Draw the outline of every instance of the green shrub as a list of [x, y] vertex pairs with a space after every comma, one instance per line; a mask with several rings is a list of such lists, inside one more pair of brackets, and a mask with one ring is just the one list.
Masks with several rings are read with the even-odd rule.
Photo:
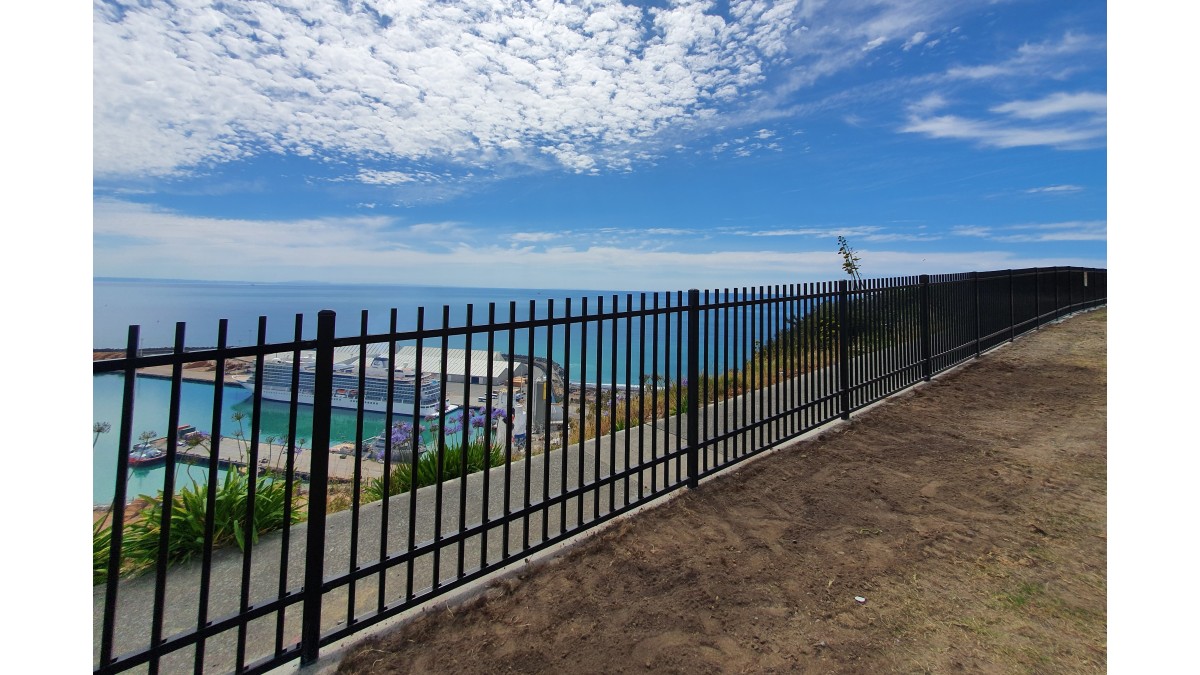
[[[482, 442], [474, 442], [467, 446], [467, 473], [472, 473], [503, 464], [504, 458], [503, 444], [495, 444], [490, 450], [486, 450]], [[438, 480], [438, 464], [436, 451], [427, 451], [419, 455], [417, 463], [416, 487], [420, 488], [436, 484]], [[388, 483], [386, 496], [393, 496], [407, 492], [412, 488], [411, 465], [407, 463], [399, 463], [393, 466]], [[462, 468], [462, 448], [458, 446], [446, 447], [442, 454], [441, 482], [447, 481], [460, 477]], [[385, 494], [383, 477], [373, 479], [365, 486], [363, 494], [366, 502], [378, 501], [384, 498]]]
[[104, 583], [107, 579], [107, 570], [111, 548], [111, 526], [105, 526], [105, 517], [94, 524], [93, 533], [94, 555], [94, 584]]
[[[248, 535], [252, 542], [257, 542], [259, 535], [285, 527], [285, 508], [288, 498], [285, 482], [259, 476], [255, 486], [254, 527], [247, 527], [249, 484], [247, 476], [239, 471], [230, 471], [217, 489], [214, 512], [213, 547], [218, 548], [234, 544], [244, 550]], [[167, 557], [170, 564], [185, 563], [203, 551], [205, 521], [207, 505], [207, 486], [198, 482], [179, 491], [172, 499]], [[136, 574], [154, 567], [158, 559], [164, 496], [160, 490], [155, 497], [141, 495], [148, 505], [125, 527], [122, 540], [122, 573]], [[109, 550], [111, 546], [111, 527], [98, 526], [94, 531], [94, 583], [102, 583], [107, 580]], [[300, 509], [298, 485], [293, 484], [290, 523], [304, 521], [305, 513]]]

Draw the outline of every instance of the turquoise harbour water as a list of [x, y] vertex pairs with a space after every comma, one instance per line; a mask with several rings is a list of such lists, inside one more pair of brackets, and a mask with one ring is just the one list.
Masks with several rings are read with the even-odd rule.
[[[116, 472], [121, 403], [124, 375], [93, 376], [93, 422], [108, 422], [112, 427], [108, 433], [99, 435], [93, 451], [93, 504], [109, 504], [113, 498]], [[136, 444], [141, 433], [150, 431], [161, 437], [167, 433], [171, 383], [163, 378], [137, 377], [132, 443]], [[181, 390], [180, 423], [194, 425], [198, 431], [211, 433], [215, 387], [210, 384], [184, 381]], [[250, 437], [252, 404], [249, 391], [240, 387], [224, 386], [221, 414], [221, 431], [223, 437], [235, 437], [239, 427], [233, 416], [235, 412], [246, 413], [241, 426], [246, 438]], [[274, 436], [286, 438], [289, 420], [288, 404], [263, 401], [259, 439]], [[165, 467], [130, 470], [127, 491], [127, 502], [141, 494], [152, 494], [163, 489]], [[331, 443], [350, 442], [355, 439], [357, 418], [354, 412], [334, 409], [331, 422]], [[176, 488], [190, 485], [193, 479], [205, 480], [206, 467], [181, 465], [177, 471]], [[299, 406], [297, 421], [297, 438], [311, 439], [312, 430], [311, 407]], [[364, 440], [378, 435], [384, 428], [384, 414], [364, 413]], [[408, 416], [396, 415], [395, 422], [408, 422]]]

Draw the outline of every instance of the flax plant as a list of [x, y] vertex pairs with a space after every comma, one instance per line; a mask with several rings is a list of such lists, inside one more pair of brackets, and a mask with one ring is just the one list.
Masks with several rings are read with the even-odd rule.
[[[284, 522], [285, 505], [288, 498], [284, 483], [260, 476], [256, 482], [253, 523], [248, 522], [248, 508], [249, 478], [240, 471], [226, 471], [224, 480], [217, 490], [214, 509], [213, 548], [219, 548], [235, 544], [242, 550], [248, 541], [257, 542], [260, 535], [302, 521], [306, 514], [293, 507], [288, 524]], [[207, 510], [207, 486], [198, 482], [179, 491], [172, 499], [167, 557], [172, 564], [185, 563], [203, 551], [205, 521]], [[141, 496], [148, 503], [137, 519], [130, 523], [124, 537], [122, 549], [124, 559], [123, 572], [137, 574], [154, 566], [158, 556], [164, 507], [164, 495], [160, 490], [155, 497]], [[299, 499], [298, 486], [293, 485], [292, 503]]]

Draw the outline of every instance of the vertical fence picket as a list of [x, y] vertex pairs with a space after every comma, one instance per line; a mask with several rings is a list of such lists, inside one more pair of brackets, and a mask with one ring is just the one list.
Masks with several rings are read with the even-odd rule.
[[123, 535], [126, 488], [133, 419], [136, 373], [135, 358], [137, 354], [140, 330], [138, 325], [129, 326], [126, 353], [127, 366], [124, 371], [122, 410], [122, 417], [119, 429], [117, 468], [110, 524], [110, 547], [106, 571], [106, 584], [101, 643], [100, 665], [108, 665], [113, 659], [117, 603]]
[[[602, 422], [604, 410], [603, 399], [603, 369], [604, 297], [598, 295], [596, 303], [595, 340], [595, 423], [593, 453], [593, 470], [592, 483], [593, 503], [592, 520], [599, 518], [601, 510], [600, 485], [602, 468], [601, 457]], [[584, 523], [583, 506], [584, 501], [581, 495], [578, 501], [578, 515], [576, 527], [581, 529]], [[583, 462], [583, 454], [581, 453], [580, 462], [581, 476], [578, 487], [583, 490], [584, 480], [582, 476]], [[586, 382], [580, 384], [584, 390], [582, 398], [586, 399]], [[586, 333], [586, 322], [583, 329]], [[581, 422], [583, 420], [581, 407]]]
[[332, 310], [321, 310], [318, 315], [316, 364], [312, 426], [304, 591], [304, 606], [301, 636], [301, 664], [306, 665], [314, 663], [319, 656], [325, 540], [332, 391], [333, 349], [336, 315]]
[[849, 358], [851, 335], [848, 287], [848, 281], [841, 279], [838, 283], [837, 297], [838, 328], [838, 373], [839, 411], [841, 419], [846, 420], [850, 417], [851, 371]]
[[[418, 336], [415, 344], [414, 373], [414, 397], [412, 409], [413, 428], [411, 436], [411, 454], [409, 462], [410, 482], [418, 476], [423, 427], [420, 423], [420, 411], [422, 404], [424, 336], [424, 307], [417, 309], [416, 323]], [[410, 489], [408, 494], [407, 549], [409, 556], [406, 566], [405, 602], [411, 602], [414, 596], [415, 574], [416, 522], [418, 505], [417, 500], [418, 490]], [[385, 423], [388, 432], [385, 438], [385, 450], [383, 480], [385, 494], [390, 494], [391, 460], [391, 448], [392, 400], [394, 384], [393, 378], [389, 383], [387, 412]], [[386, 548], [389, 518], [389, 499], [384, 499], [381, 509], [381, 532], [379, 557], [382, 561], [388, 553]], [[396, 345], [395, 336], [397, 325], [396, 312], [393, 308], [391, 316], [391, 334], [389, 338], [389, 349], [388, 368], [391, 373], [396, 367]], [[381, 569], [378, 581], [380, 591], [377, 612], [383, 613], [386, 602], [386, 574]]]
[[[212, 561], [214, 545], [215, 518], [221, 431], [221, 409], [223, 401], [223, 388], [215, 387], [212, 408], [209, 466], [207, 475], [206, 504], [201, 571], [199, 589], [197, 631], [207, 627], [212, 576]], [[214, 372], [225, 373], [225, 352], [228, 329], [228, 319], [221, 319], [218, 324], [217, 353]], [[198, 675], [204, 671], [205, 640], [202, 635], [197, 642], [194, 669]]]
[[1008, 341], [1012, 342], [1015, 338], [1016, 331], [1015, 296], [1013, 276], [1013, 270], [1008, 268], [1007, 273], [1008, 305], [1009, 309], [1009, 334]]
[[932, 378], [932, 339], [930, 323], [930, 275], [919, 275], [919, 301], [922, 378], [925, 382]]
[[1041, 275], [1040, 268], [1034, 268], [1035, 290], [1034, 296], [1035, 300], [1035, 315], [1036, 319], [1035, 324], [1035, 329], [1040, 329], [1042, 312], [1041, 307]]
[[[465, 350], [463, 385], [463, 404], [460, 416], [461, 436], [459, 440], [459, 465], [457, 469], [459, 480], [458, 512], [456, 523], [458, 540], [455, 577], [458, 581], [464, 576], [466, 539], [462, 534], [466, 527], [465, 522], [467, 511], [467, 477], [472, 415], [469, 405], [471, 393], [471, 358], [473, 330], [473, 304], [467, 304]], [[447, 400], [443, 391], [443, 401]]]
[[971, 292], [973, 296], [973, 315], [974, 337], [974, 354], [975, 358], [981, 357], [981, 318], [980, 295], [978, 272], [971, 272]]
[[700, 392], [699, 394], [700, 352], [699, 339], [700, 325], [699, 289], [690, 289], [688, 293], [687, 312], [687, 401], [686, 405], [687, 425], [687, 486], [692, 489], [698, 487], [699, 463], [699, 449], [702, 443], [699, 427]]
[[[296, 506], [293, 502], [295, 479], [295, 446], [298, 400], [298, 387], [294, 387], [290, 398], [288, 424], [288, 435], [284, 442], [287, 454], [284, 481], [284, 492], [286, 496], [283, 506], [283, 522], [291, 524], [293, 510]], [[287, 594], [288, 567], [292, 527], [283, 527], [281, 536], [279, 567], [279, 577], [277, 587], [277, 600], [283, 600]], [[275, 654], [282, 655], [284, 650], [285, 612], [281, 610], [277, 615], [275, 637]], [[297, 314], [295, 318], [294, 333], [294, 340], [297, 344], [302, 340], [303, 314]], [[300, 359], [294, 355], [293, 362], [297, 367]]]
[[[171, 535], [172, 511], [175, 505], [174, 492], [178, 442], [178, 430], [181, 400], [182, 378], [182, 361], [176, 360], [172, 367], [166, 453], [167, 453], [161, 505], [159, 549], [155, 573], [156, 577], [151, 634], [151, 645], [158, 645], [162, 639], [167, 579], [167, 568], [169, 564], [169, 544]], [[183, 354], [185, 341], [185, 322], [177, 322], [174, 353], [177, 357]], [[149, 673], [155, 675], [159, 672], [159, 659], [157, 653], [150, 661]]]
[[1053, 272], [1054, 304], [1054, 318], [1058, 319], [1060, 315], [1061, 304], [1060, 299], [1060, 268], [1056, 266], [1053, 268]]
[[[245, 615], [249, 611], [253, 558], [255, 513], [257, 508], [257, 489], [258, 467], [257, 456], [259, 448], [258, 438], [261, 419], [261, 384], [263, 377], [263, 365], [264, 355], [260, 352], [256, 358], [255, 372], [256, 390], [253, 397], [251, 423], [251, 436], [249, 440], [249, 455], [246, 462], [246, 524], [243, 547], [239, 607], [239, 614]], [[236, 666], [239, 672], [243, 670], [246, 657], [248, 623], [243, 622], [238, 625]], [[258, 324], [257, 346], [261, 348], [266, 342], [266, 316], [260, 316]], [[239, 424], [239, 433], [236, 441], [239, 445], [239, 457], [246, 441], [242, 436]]]

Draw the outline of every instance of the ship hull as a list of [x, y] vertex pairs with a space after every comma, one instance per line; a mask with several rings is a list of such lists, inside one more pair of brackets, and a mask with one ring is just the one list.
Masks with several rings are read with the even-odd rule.
[[[341, 395], [335, 392], [331, 398], [331, 403], [334, 408], [357, 411], [359, 403], [359, 398]], [[262, 391], [262, 399], [289, 404], [291, 400], [291, 391], [264, 387]], [[375, 399], [367, 398], [362, 401], [363, 410], [367, 412], [375, 412], [385, 414], [387, 410], [387, 399]], [[413, 402], [395, 399], [393, 403], [393, 414], [411, 415], [413, 411]], [[438, 412], [436, 404], [432, 403], [428, 404], [423, 402], [419, 409], [420, 417], [436, 416]], [[297, 396], [297, 402], [302, 405], [312, 406], [314, 402], [314, 396], [311, 392], [301, 391]], [[252, 382], [246, 382], [241, 385], [253, 392], [254, 387]], [[456, 410], [458, 406], [447, 406], [446, 413]]]

